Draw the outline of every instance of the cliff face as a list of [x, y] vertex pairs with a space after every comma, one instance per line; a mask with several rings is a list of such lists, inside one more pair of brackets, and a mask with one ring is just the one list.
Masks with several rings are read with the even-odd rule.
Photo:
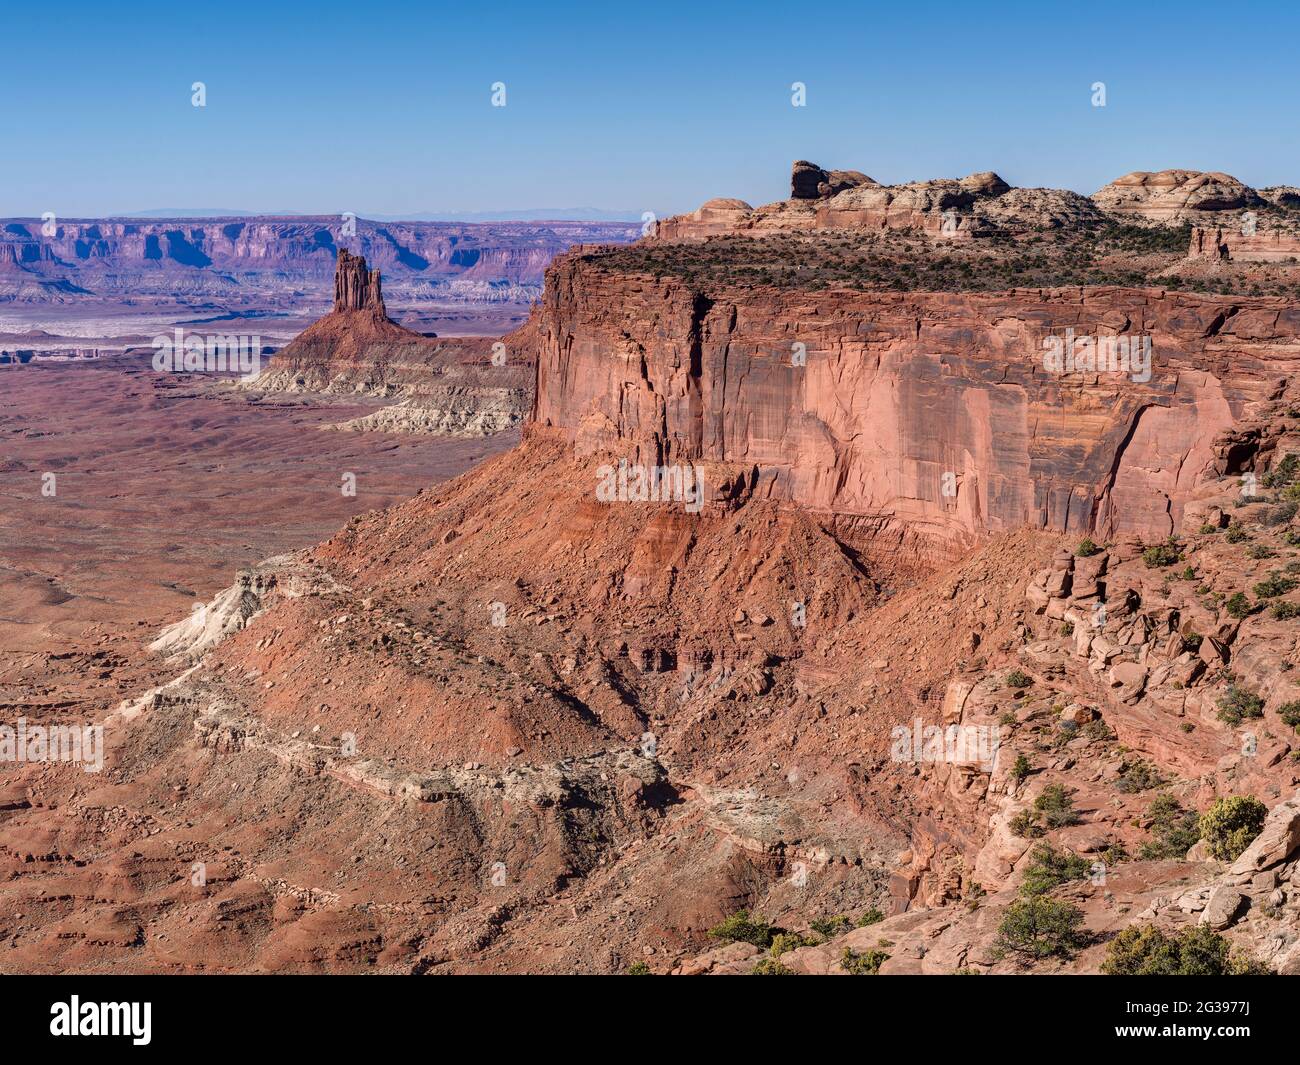
[[[995, 294], [793, 291], [722, 285], [705, 291], [676, 281], [599, 270], [599, 257], [574, 252], [553, 264], [538, 317], [539, 358], [535, 421], [572, 439], [581, 454], [604, 451], [647, 463], [698, 463], [717, 468], [706, 476], [713, 491], [740, 471], [758, 494], [954, 544], [1020, 526], [1075, 533], [1170, 535], [1203, 481], [1250, 467], [1253, 445], [1233, 438], [1231, 428], [1300, 366], [1300, 309], [1281, 299], [1196, 296], [1149, 289], [1018, 290]], [[1077, 337], [1150, 337], [1150, 378], [1122, 372], [1056, 373], [1044, 368], [1051, 340], [1071, 330]]]
[[335, 279], [334, 312], [369, 310], [387, 318], [382, 295], [380, 270], [368, 270], [364, 258], [350, 253], [345, 249], [339, 249]]

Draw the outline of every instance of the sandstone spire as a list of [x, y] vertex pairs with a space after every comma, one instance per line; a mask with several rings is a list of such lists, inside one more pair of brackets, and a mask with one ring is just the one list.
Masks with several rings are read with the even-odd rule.
[[353, 254], [343, 248], [339, 248], [336, 269], [334, 311], [371, 310], [386, 318], [386, 313], [381, 290], [381, 276], [379, 270], [369, 271], [363, 256]]

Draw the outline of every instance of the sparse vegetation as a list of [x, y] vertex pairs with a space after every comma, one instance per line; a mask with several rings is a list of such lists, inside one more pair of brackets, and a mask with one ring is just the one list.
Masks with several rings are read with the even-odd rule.
[[1031, 809], [1026, 809], [1019, 812], [1011, 818], [1008, 824], [1009, 830], [1019, 838], [1028, 839], [1038, 838], [1044, 835], [1045, 831], [1038, 821], [1038, 814]]
[[851, 929], [853, 925], [849, 917], [842, 915], [837, 915], [832, 917], [815, 919], [811, 923], [811, 927], [814, 932], [828, 939]]
[[1199, 819], [1195, 811], [1187, 809], [1170, 793], [1162, 793], [1154, 798], [1146, 813], [1152, 822], [1150, 830], [1152, 838], [1141, 846], [1139, 857], [1143, 860], [1182, 859], [1200, 838]]
[[1075, 554], [1079, 557], [1090, 557], [1100, 552], [1101, 548], [1090, 538], [1084, 538], [1077, 547]]
[[1005, 679], [1006, 686], [1015, 689], [1022, 689], [1028, 687], [1032, 684], [1032, 678], [1018, 668], [1008, 673]]
[[745, 942], [763, 948], [769, 947], [775, 934], [775, 929], [760, 917], [751, 917], [749, 911], [743, 909], [731, 915], [718, 925], [708, 931], [709, 936], [727, 942]]
[[1260, 608], [1252, 603], [1244, 593], [1236, 592], [1226, 602], [1225, 609], [1229, 615], [1235, 619], [1241, 620], [1256, 613]]
[[1300, 701], [1290, 701], [1278, 707], [1278, 711], [1280, 718], [1285, 725], [1293, 728], [1300, 729]]
[[631, 964], [625, 971], [625, 975], [652, 975], [651, 971], [645, 962], [638, 961]]
[[1156, 769], [1150, 762], [1143, 760], [1123, 763], [1118, 775], [1116, 785], [1118, 790], [1123, 793], [1132, 794], [1161, 786], [1165, 782]]
[[1182, 560], [1182, 555], [1177, 542], [1171, 539], [1165, 543], [1147, 547], [1142, 554], [1143, 561], [1148, 568], [1159, 568], [1172, 565]]
[[1107, 975], [1132, 976], [1206, 976], [1257, 975], [1268, 971], [1265, 967], [1243, 955], [1234, 954], [1228, 939], [1203, 926], [1192, 926], [1167, 934], [1155, 926], [1148, 924], [1131, 926], [1122, 930], [1109, 945], [1101, 969]]
[[851, 975], [877, 975], [881, 966], [891, 955], [877, 949], [860, 953], [846, 947], [841, 956], [840, 963], [842, 968]]
[[1067, 850], [1054, 847], [1049, 843], [1038, 843], [1032, 849], [1020, 888], [1020, 894], [1027, 896], [1047, 894], [1061, 884], [1088, 876], [1092, 865], [1087, 860]]
[[865, 927], [879, 923], [885, 919], [884, 913], [878, 907], [872, 907], [863, 914], [856, 922], [857, 927]]
[[1296, 579], [1286, 575], [1279, 571], [1273, 571], [1266, 580], [1256, 583], [1253, 588], [1253, 592], [1257, 599], [1263, 599], [1276, 598], [1294, 589], [1297, 584]]
[[1045, 824], [1050, 828], [1058, 828], [1067, 827], [1078, 823], [1080, 819], [1078, 813], [1074, 810], [1072, 794], [1059, 784], [1048, 784], [1034, 801], [1034, 808], [1042, 817]]
[[1087, 943], [1087, 936], [1079, 929], [1083, 919], [1083, 912], [1073, 905], [1040, 895], [1019, 899], [1008, 906], [999, 926], [996, 947], [1002, 954], [1012, 954], [1028, 960], [1043, 960], [1051, 957], [1070, 958]]
[[1233, 727], [1237, 727], [1244, 719], [1263, 717], [1264, 701], [1257, 693], [1236, 683], [1231, 683], [1224, 695], [1218, 701], [1219, 710], [1218, 719]]
[[779, 932], [773, 936], [770, 948], [771, 957], [778, 958], [783, 954], [801, 947], [817, 945], [821, 940], [803, 936], [798, 933]]
[[1266, 488], [1282, 488], [1291, 484], [1300, 474], [1300, 454], [1290, 453], [1274, 464], [1273, 468], [1261, 478], [1261, 484]]
[[751, 975], [796, 975], [794, 971], [780, 963], [776, 958], [768, 957], [760, 961], [751, 971]]
[[1211, 856], [1222, 861], [1234, 861], [1261, 832], [1268, 810], [1263, 803], [1251, 796], [1230, 796], [1217, 799], [1199, 821], [1200, 836], [1205, 840]]
[[1245, 529], [1238, 523], [1234, 522], [1228, 529], [1225, 535], [1225, 540], [1230, 543], [1240, 543], [1248, 539], [1248, 535]]

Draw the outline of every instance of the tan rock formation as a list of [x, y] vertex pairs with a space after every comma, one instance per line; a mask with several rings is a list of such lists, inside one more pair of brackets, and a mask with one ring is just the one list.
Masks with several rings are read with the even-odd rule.
[[1208, 214], [1245, 209], [1260, 202], [1256, 192], [1237, 179], [1224, 173], [1171, 169], [1158, 172], [1134, 171], [1103, 187], [1091, 197], [1097, 205], [1110, 213], [1158, 223], [1175, 223]]

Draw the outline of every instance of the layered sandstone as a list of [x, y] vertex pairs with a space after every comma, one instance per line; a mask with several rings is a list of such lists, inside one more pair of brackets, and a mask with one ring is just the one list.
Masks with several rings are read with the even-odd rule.
[[1300, 231], [1272, 228], [1266, 229], [1251, 225], [1244, 227], [1240, 225], [1233, 227], [1193, 227], [1189, 248], [1189, 257], [1216, 260], [1235, 260], [1243, 262], [1293, 262], [1300, 258]]
[[1180, 222], [1209, 213], [1244, 210], [1262, 202], [1257, 193], [1239, 180], [1225, 173], [1170, 169], [1154, 173], [1142, 171], [1132, 172], [1103, 187], [1091, 197], [1103, 209], [1115, 214], [1160, 223]]
[[[775, 290], [721, 285], [701, 291], [676, 281], [600, 270], [601, 256], [573, 254], [554, 264], [537, 324], [541, 336], [534, 421], [571, 439], [580, 453], [624, 454], [644, 462], [716, 465], [715, 489], [742, 469], [754, 493], [950, 545], [1021, 526], [1083, 534], [1161, 536], [1173, 531], [1204, 480], [1250, 467], [1252, 450], [1229, 443], [1233, 425], [1270, 395], [1279, 379], [1300, 369], [1300, 313], [1289, 300], [1211, 298], [1149, 289], [1018, 290], [993, 294]], [[1056, 372], [1046, 356], [1069, 336], [1147, 338], [1152, 352], [1151, 372]]]

